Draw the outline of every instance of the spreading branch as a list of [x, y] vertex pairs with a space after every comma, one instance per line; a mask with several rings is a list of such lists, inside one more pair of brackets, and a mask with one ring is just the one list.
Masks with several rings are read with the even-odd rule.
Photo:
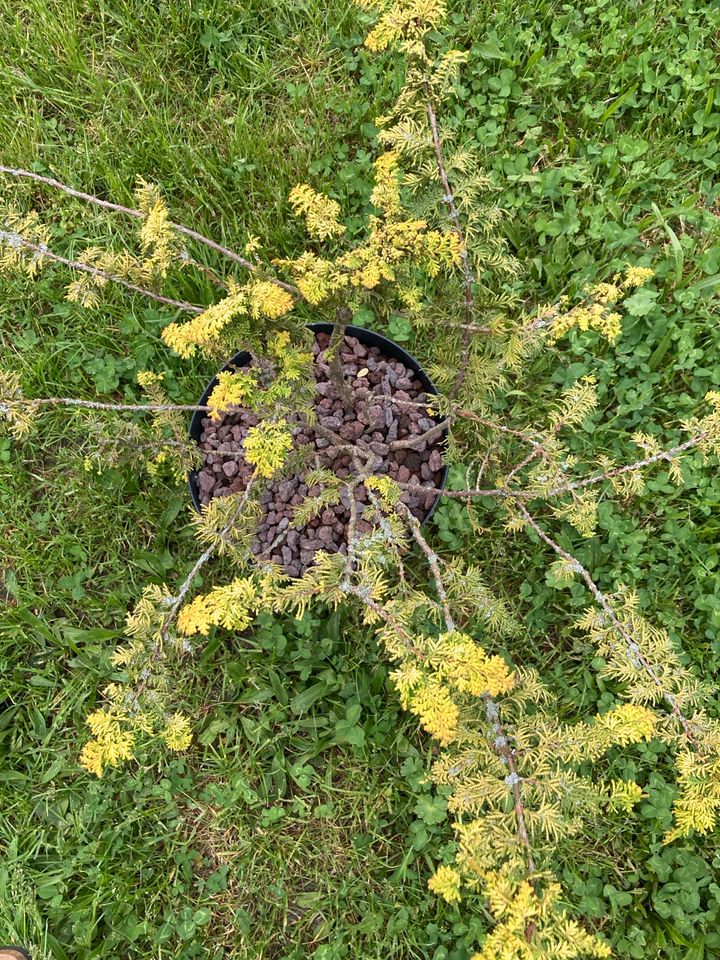
[[427, 102], [427, 111], [438, 173], [444, 190], [443, 200], [446, 205], [460, 245], [460, 256], [463, 275], [465, 324], [463, 331], [463, 339], [462, 352], [452, 393], [454, 396], [460, 390], [466, 375], [469, 356], [474, 308], [473, 291], [474, 278], [461, 219], [447, 173], [442, 143], [435, 111], [432, 102]]
[[[482, 696], [486, 717], [493, 735], [488, 738], [494, 751], [507, 765], [513, 800], [513, 812], [517, 829], [518, 838], [526, 857], [528, 876], [531, 881], [536, 869], [525, 813], [525, 806], [522, 794], [522, 778], [517, 772], [514, 749], [510, 745], [510, 740], [507, 732], [500, 722], [500, 708], [498, 702], [489, 693]], [[423, 651], [419, 650], [414, 639], [404, 626], [381, 605], [372, 599], [362, 587], [346, 583], [342, 585], [345, 592], [356, 597], [379, 619], [392, 628], [394, 634], [413, 655], [422, 661], [426, 658]], [[436, 564], [435, 574], [436, 584], [441, 583], [439, 594], [446, 596], [439, 569]], [[425, 542], [425, 546], [429, 552], [429, 547]], [[449, 631], [455, 626], [448, 626]]]
[[439, 565], [439, 558], [429, 545], [423, 535], [419, 522], [406, 505], [401, 502], [396, 505], [398, 510], [404, 518], [414, 539], [426, 557], [435, 585], [438, 597], [443, 613], [446, 629], [450, 632], [455, 631], [456, 627], [451, 611], [446, 590], [442, 578]]
[[341, 400], [345, 411], [350, 411], [354, 405], [354, 395], [344, 375], [341, 356], [341, 349], [344, 343], [346, 329], [352, 319], [352, 313], [348, 307], [342, 307], [336, 311], [336, 317], [327, 351], [329, 359], [329, 376]]
[[426, 431], [422, 434], [391, 442], [389, 445], [390, 450], [394, 451], [418, 448], [424, 443], [430, 443], [442, 436], [448, 431], [448, 425], [447, 421], [442, 421]]
[[612, 468], [604, 472], [595, 474], [587, 478], [558, 485], [547, 492], [551, 496], [579, 489], [605, 481], [621, 475], [634, 472], [660, 462], [669, 462], [673, 460], [679, 455], [697, 446], [708, 436], [707, 432], [702, 432], [682, 443], [627, 465]]
[[655, 668], [643, 654], [634, 638], [618, 617], [607, 597], [600, 589], [588, 571], [580, 561], [557, 543], [544, 531], [522, 502], [518, 500], [517, 505], [526, 522], [535, 532], [539, 538], [572, 567], [575, 572], [579, 573], [593, 596], [616, 631], [624, 640], [629, 656], [638, 661], [646, 674], [651, 680], [670, 707], [672, 714], [681, 724], [687, 739], [693, 746], [698, 744], [690, 722], [683, 714], [674, 695], [663, 686]]
[[[27, 170], [0, 165], [0, 172], [10, 176], [29, 179], [35, 182], [44, 184], [60, 191], [67, 195], [105, 209], [138, 219], [145, 218], [141, 210], [104, 200], [91, 194], [77, 190], [53, 178], [47, 177]], [[259, 265], [249, 260], [245, 257], [190, 228], [178, 223], [171, 223], [172, 228], [178, 233], [194, 240], [254, 273], [260, 269]], [[293, 285], [274, 278], [268, 278], [272, 282], [296, 296], [300, 296], [298, 289]]]
[[[248, 483], [237, 505], [216, 538], [198, 558], [178, 590], [177, 594], [172, 599], [170, 608], [162, 624], [159, 641], [154, 644], [149, 660], [150, 664], [157, 660], [161, 654], [164, 643], [168, 641], [170, 634], [170, 630], [177, 618], [196, 577], [204, 566], [212, 557], [222, 542], [227, 538], [247, 503], [251, 494], [255, 481], [254, 473], [249, 479]], [[149, 684], [151, 676], [149, 671], [135, 692], [134, 697], [136, 703]]]
[[15, 249], [22, 249], [32, 253], [37, 260], [45, 259], [68, 267], [75, 271], [85, 273], [105, 282], [111, 282], [122, 286], [129, 290], [161, 303], [186, 312], [198, 314], [203, 312], [205, 308], [185, 301], [181, 301], [166, 297], [95, 266], [66, 258], [50, 250], [46, 244], [37, 244], [15, 233], [0, 230], [0, 242], [5, 242]]

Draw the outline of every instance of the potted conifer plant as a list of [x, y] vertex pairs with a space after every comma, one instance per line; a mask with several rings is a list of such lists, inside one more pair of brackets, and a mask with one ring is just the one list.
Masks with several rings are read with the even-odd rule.
[[[566, 520], [585, 536], [593, 532], [598, 490], [631, 494], [641, 487], [643, 472], [663, 463], [677, 479], [686, 452], [720, 453], [720, 394], [709, 394], [703, 415], [685, 424], [686, 439], [663, 447], [650, 432], [632, 437], [642, 454], [623, 465], [600, 458], [581, 464], [569, 455], [568, 440], [598, 403], [592, 379], [581, 379], [560, 396], [539, 425], [497, 413], [498, 402], [531, 360], [574, 328], [596, 331], [612, 344], [622, 332], [622, 298], [653, 276], [648, 266], [635, 266], [560, 303], [522, 311], [512, 295], [516, 264], [495, 230], [500, 216], [471, 152], [438, 118], [465, 58], [462, 51], [444, 49], [440, 29], [445, 13], [443, 0], [358, 0], [376, 22], [365, 42], [371, 51], [399, 53], [407, 59], [406, 83], [378, 125], [380, 149], [364, 232], [348, 241], [339, 203], [307, 184], [295, 187], [289, 208], [306, 223], [309, 245], [292, 258], [275, 259], [251, 236], [240, 253], [173, 221], [158, 188], [141, 183], [136, 208], [113, 203], [28, 171], [2, 167], [2, 173], [40, 184], [138, 222], [140, 250], [117, 253], [94, 247], [72, 260], [52, 248], [47, 224], [30, 211], [7, 213], [0, 237], [3, 268], [35, 272], [54, 263], [73, 272], [67, 298], [91, 309], [113, 285], [149, 297], [175, 316], [162, 332], [166, 345], [182, 357], [207, 356], [215, 366], [231, 357], [196, 404], [171, 404], [158, 372], [139, 376], [149, 401], [123, 405], [66, 397], [26, 398], [16, 375], [2, 374], [0, 410], [21, 438], [48, 406], [144, 415], [108, 431], [105, 421], [93, 421], [98, 463], [108, 463], [121, 449], [139, 452], [152, 473], [189, 474], [201, 553], [179, 587], [149, 585], [127, 619], [127, 638], [112, 657], [126, 682], [110, 684], [88, 719], [91, 736], [82, 749], [81, 764], [99, 777], [159, 739], [176, 751], [190, 747], [193, 728], [173, 699], [179, 663], [214, 629], [245, 631], [259, 611], [302, 612], [311, 603], [352, 606], [386, 651], [398, 697], [438, 746], [430, 778], [452, 788], [449, 806], [457, 839], [455, 859], [439, 865], [428, 884], [448, 902], [460, 901], [464, 887], [483, 890], [496, 924], [479, 948], [478, 959], [608, 957], [610, 947], [568, 915], [551, 865], [558, 843], [581, 833], [589, 819], [629, 814], [643, 792], [632, 780], [607, 782], [590, 771], [609, 749], [660, 737], [677, 756], [679, 790], [669, 839], [713, 829], [720, 806], [720, 725], [702, 709], [703, 687], [665, 632], [642, 617], [635, 597], [620, 589], [609, 595], [547, 529], [554, 517]], [[483, 572], [458, 557], [439, 557], [422, 525], [438, 497], [495, 511], [498, 535], [526, 532], [546, 545], [556, 579], [583, 582], [590, 602], [580, 624], [621, 700], [605, 713], [562, 721], [553, 714], [551, 690], [535, 671], [501, 653], [521, 630], [513, 610], [488, 588]], [[358, 307], [368, 303], [401, 313], [434, 335], [426, 372], [394, 344], [351, 324]], [[219, 292], [210, 306], [176, 299], [161, 292], [163, 281], [176, 269], [203, 271]], [[195, 595], [196, 577], [218, 553], [236, 563], [236, 577]], [[445, 487], [447, 463], [465, 464], [467, 484]], [[407, 563], [412, 549], [424, 560], [423, 575]]]

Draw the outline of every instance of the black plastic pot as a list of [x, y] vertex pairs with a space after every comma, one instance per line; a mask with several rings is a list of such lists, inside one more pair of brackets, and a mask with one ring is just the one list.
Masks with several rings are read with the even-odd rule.
[[[349, 325], [346, 329], [346, 334], [356, 338], [362, 343], [370, 347], [376, 347], [386, 356], [392, 359], [401, 361], [405, 366], [412, 370], [421, 383], [426, 393], [437, 396], [437, 389], [415, 358], [396, 343], [381, 335], [365, 328]], [[192, 416], [189, 428], [189, 436], [199, 444], [202, 432], [202, 421], [207, 414], [201, 411], [195, 411]], [[242, 350], [225, 363], [220, 372], [247, 366], [251, 359], [251, 353]], [[197, 470], [189, 473], [188, 482], [191, 499], [196, 510], [200, 513], [201, 505], [196, 479]], [[309, 329], [316, 333], [332, 334], [333, 324], [325, 322], [308, 324]], [[216, 376], [208, 385], [198, 402], [199, 406], [205, 406], [218, 381]], [[440, 498], [440, 493], [426, 513], [422, 523], [426, 522], [432, 515]], [[445, 464], [442, 470], [439, 488], [444, 488], [447, 482], [448, 468]]]

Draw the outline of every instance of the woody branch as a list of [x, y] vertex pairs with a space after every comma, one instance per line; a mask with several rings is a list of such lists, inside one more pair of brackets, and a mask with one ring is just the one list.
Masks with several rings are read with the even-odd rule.
[[[92, 194], [77, 190], [53, 178], [44, 176], [24, 169], [0, 165], [0, 172], [13, 177], [27, 179], [49, 186], [75, 198], [105, 209], [139, 219], [145, 216], [141, 210], [104, 200]], [[250, 272], [258, 272], [259, 266], [241, 255], [194, 230], [178, 223], [173, 223], [172, 228], [178, 233], [192, 239], [238, 264]], [[299, 297], [299, 290], [293, 285], [271, 277], [272, 282], [294, 295]]]

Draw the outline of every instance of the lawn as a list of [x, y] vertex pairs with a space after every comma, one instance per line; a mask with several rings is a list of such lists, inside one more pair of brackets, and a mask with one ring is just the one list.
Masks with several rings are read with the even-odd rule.
[[[423, 780], [430, 744], [401, 710], [374, 641], [352, 616], [316, 610], [299, 621], [264, 616], [244, 635], [216, 634], [193, 663], [179, 699], [196, 722], [196, 740], [186, 756], [155, 755], [96, 780], [77, 765], [85, 718], [112, 672], [110, 657], [127, 612], [146, 583], [181, 583], [197, 555], [185, 489], [153, 484], [122, 466], [97, 476], [82, 469], [87, 439], [82, 417], [55, 412], [22, 446], [0, 434], [0, 942], [35, 943], [38, 958], [318, 960], [421, 958], [468, 960], [489, 918], [479, 895], [449, 908], [427, 890], [427, 879], [452, 842], [444, 797]], [[451, 41], [470, 55], [448, 122], [463, 129], [507, 213], [502, 230], [523, 268], [516, 292], [527, 305], [550, 302], [632, 262], [651, 263], [657, 279], [634, 300], [615, 348], [593, 335], [571, 335], [552, 377], [541, 358], [510, 400], [531, 417], [555, 392], [587, 372], [597, 376], [602, 406], [587, 427], [595, 448], [633, 460], [626, 436], [640, 429], [676, 437], [681, 420], [697, 412], [705, 391], [720, 389], [720, 142], [720, 7], [702, 0], [603, 0], [578, 6], [545, 0], [494, 2], [451, 3]], [[293, 256], [302, 246], [302, 230], [287, 214], [288, 190], [305, 180], [338, 198], [351, 234], [368, 204], [376, 117], [399, 84], [399, 71], [361, 48], [365, 28], [350, 0], [186, 0], [15, 0], [0, 37], [0, 163], [32, 169], [123, 204], [139, 177], [161, 184], [177, 219], [240, 250], [251, 233], [275, 256]], [[609, 834], [601, 825], [557, 866], [571, 908], [610, 938], [618, 957], [710, 960], [720, 955], [720, 848], [716, 837], [662, 846], [675, 788], [664, 748], [652, 742], [608, 760], [608, 776], [634, 776], [647, 792], [636, 816]], [[708, 679], [720, 670], [719, 478], [697, 455], [688, 459], [680, 490], [660, 471], [650, 476], [645, 494], [631, 503], [602, 502], [598, 535], [586, 541], [557, 520], [554, 533], [588, 565], [604, 589], [627, 583]], [[2, 282], [1, 363], [20, 372], [27, 395], [138, 401], [137, 371], [163, 369], [172, 398], [191, 404], [215, 370], [206, 363], [178, 361], [159, 340], [172, 312], [118, 294], [96, 312], [64, 302], [59, 270], [31, 282]], [[491, 507], [480, 507], [472, 522], [455, 502], [437, 510], [428, 533], [439, 552], [473, 557], [524, 625], [508, 651], [514, 660], [543, 667], [562, 714], [613, 702], [613, 688], [599, 680], [588, 649], [567, 625], [588, 601], [582, 584], [563, 589], [551, 578], [546, 547], [525, 535], [499, 536]], [[69, 251], [107, 232], [97, 215], [66, 201], [55, 238]], [[356, 320], [384, 331], [425, 359], [431, 336], [367, 311]], [[42, 208], [58, 199], [40, 187], [2, 182], [2, 196]], [[209, 291], [189, 275], [168, 293], [198, 303]]]

